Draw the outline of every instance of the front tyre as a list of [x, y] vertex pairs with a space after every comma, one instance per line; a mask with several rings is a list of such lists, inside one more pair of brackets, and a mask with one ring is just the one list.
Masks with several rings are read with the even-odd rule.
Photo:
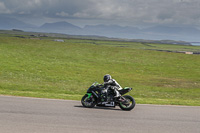
[[91, 96], [89, 98], [87, 94], [85, 94], [82, 98], [81, 102], [83, 106], [89, 108], [93, 108], [95, 105], [95, 98]]
[[128, 95], [124, 96], [122, 96], [126, 99], [125, 103], [124, 101], [119, 103], [119, 107], [123, 110], [128, 111], [132, 110], [135, 106], [135, 102], [134, 98]]

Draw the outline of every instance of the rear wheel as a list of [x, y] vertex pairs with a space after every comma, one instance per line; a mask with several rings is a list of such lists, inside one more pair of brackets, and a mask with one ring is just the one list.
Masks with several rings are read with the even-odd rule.
[[88, 95], [86, 93], [82, 98], [81, 102], [83, 106], [89, 108], [93, 108], [94, 107], [96, 102], [95, 103], [95, 98], [92, 96], [91, 95], [88, 99]]
[[129, 111], [133, 109], [135, 106], [135, 102], [134, 98], [128, 95], [124, 96], [123, 96], [126, 100], [119, 103], [119, 107], [123, 110]]

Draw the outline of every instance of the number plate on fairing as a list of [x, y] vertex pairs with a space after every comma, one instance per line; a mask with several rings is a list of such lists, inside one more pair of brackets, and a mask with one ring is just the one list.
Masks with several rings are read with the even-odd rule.
[[114, 107], [115, 106], [115, 102], [102, 102], [102, 106], [103, 105], [110, 107]]

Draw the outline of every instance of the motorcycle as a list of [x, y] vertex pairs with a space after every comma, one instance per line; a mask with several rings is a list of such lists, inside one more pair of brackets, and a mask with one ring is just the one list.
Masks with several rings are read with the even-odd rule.
[[92, 108], [96, 106], [111, 107], [119, 106], [122, 110], [128, 111], [132, 110], [135, 106], [136, 103], [135, 102], [134, 98], [129, 95], [128, 95], [122, 96], [133, 89], [129, 87], [126, 87], [120, 90], [118, 90], [121, 95], [120, 97], [116, 98], [115, 95], [114, 91], [109, 87], [106, 87], [106, 88], [101, 84], [97, 83], [99, 82], [94, 82], [88, 89], [86, 94], [82, 97], [81, 102], [84, 107], [88, 108]]

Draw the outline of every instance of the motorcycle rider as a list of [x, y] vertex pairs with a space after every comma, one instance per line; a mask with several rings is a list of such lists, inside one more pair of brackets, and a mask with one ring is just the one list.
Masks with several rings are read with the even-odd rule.
[[104, 83], [103, 84], [106, 89], [110, 88], [109, 87], [114, 91], [116, 99], [117, 98], [119, 98], [121, 96], [118, 90], [121, 90], [122, 88], [117, 82], [114, 78], [113, 80], [111, 76], [112, 75], [106, 74], [103, 79], [104, 81]]

